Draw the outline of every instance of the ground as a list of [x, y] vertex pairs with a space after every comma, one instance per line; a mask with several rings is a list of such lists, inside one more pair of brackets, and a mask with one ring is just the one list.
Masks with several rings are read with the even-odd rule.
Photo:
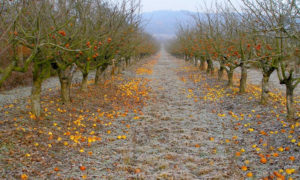
[[[259, 85], [249, 85], [247, 93], [239, 95], [237, 87], [229, 88], [224, 87], [225, 82], [218, 82], [215, 77], [200, 72], [198, 68], [181, 59], [177, 59], [162, 51], [157, 56], [149, 58], [133, 66], [123, 73], [97, 86], [90, 84], [88, 93], [83, 95], [75, 84], [73, 88], [73, 104], [69, 106], [63, 106], [58, 99], [59, 93], [56, 89], [46, 89], [43, 98], [43, 107], [46, 112], [43, 118], [37, 119], [30, 114], [28, 106], [23, 107], [19, 101], [3, 106], [1, 120], [4, 130], [1, 130], [0, 160], [0, 177], [5, 179], [130, 179], [256, 179], [269, 177], [274, 179], [283, 177], [295, 179], [300, 179], [300, 152], [300, 135], [299, 122], [295, 121], [289, 122], [285, 120], [284, 96], [279, 92], [272, 92], [270, 105], [265, 106], [259, 105]], [[299, 114], [299, 97], [296, 97], [297, 117]]]

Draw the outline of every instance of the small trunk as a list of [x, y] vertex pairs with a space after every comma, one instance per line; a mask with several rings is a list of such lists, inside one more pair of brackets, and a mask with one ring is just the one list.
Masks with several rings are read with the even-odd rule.
[[122, 66], [121, 62], [119, 62], [116, 64], [117, 70], [117, 74], [120, 74], [122, 71], [121, 65]]
[[189, 61], [190, 59], [190, 57], [188, 56], [186, 56], [186, 61]]
[[208, 66], [206, 71], [207, 75], [208, 73], [212, 73], [213, 74], [214, 73], [214, 69], [212, 60], [208, 59], [207, 62]]
[[70, 96], [72, 80], [73, 76], [73, 74], [76, 70], [76, 66], [74, 65], [68, 67], [64, 70], [60, 69], [58, 70], [58, 74], [60, 82], [61, 88], [61, 98], [63, 103], [66, 104], [70, 103], [71, 101], [71, 96]]
[[82, 80], [81, 87], [81, 91], [86, 92], [87, 92], [88, 88], [88, 73], [82, 73]]
[[205, 60], [201, 59], [200, 62], [201, 60], [200, 66], [200, 70], [204, 71], [205, 69]]
[[105, 69], [103, 73], [103, 77], [102, 75], [103, 78], [103, 81], [106, 81], [107, 79], [107, 69]]
[[100, 80], [101, 80], [101, 76], [102, 76], [105, 69], [103, 66], [101, 66], [97, 68], [95, 78], [95, 85], [99, 84]]
[[43, 78], [42, 73], [42, 69], [43, 67], [39, 65], [35, 65], [33, 69], [33, 84], [31, 94], [31, 108], [32, 114], [36, 116], [36, 117], [40, 117], [42, 112], [40, 99], [41, 95], [42, 86]]
[[262, 83], [262, 87], [261, 100], [261, 104], [265, 104], [264, 105], [268, 103], [268, 98], [269, 86], [269, 82], [270, 74], [266, 73], [263, 74]]
[[61, 94], [62, 102], [65, 104], [69, 104], [71, 102], [70, 93], [70, 89], [71, 83], [67, 80], [69, 79], [62, 79], [60, 80], [61, 86]]
[[31, 95], [31, 108], [32, 112], [36, 117], [40, 117], [41, 115], [41, 104], [40, 102], [41, 90], [42, 83], [41, 79], [37, 78], [36, 80], [34, 77], [33, 84]]
[[247, 69], [244, 64], [242, 65], [241, 66], [241, 76], [240, 83], [239, 92], [241, 93], [245, 93], [246, 91], [247, 75]]
[[286, 103], [287, 109], [287, 118], [290, 120], [294, 119], [295, 115], [295, 110], [293, 98], [293, 94], [294, 88], [293, 89], [292, 85], [286, 85], [286, 97], [287, 105]]
[[198, 63], [198, 61], [196, 57], [194, 59], [194, 66], [197, 67]]
[[187, 55], [184, 56], [184, 57], [185, 62], [186, 61], [188, 60]]
[[115, 60], [112, 61], [112, 64], [111, 68], [112, 66], [111, 70], [111, 74], [112, 76], [115, 75], [116, 71], [116, 65]]
[[116, 67], [114, 66], [112, 66], [111, 73], [112, 76], [116, 74]]
[[225, 69], [223, 65], [220, 65], [220, 69], [218, 71], [218, 80], [220, 81], [222, 79], [224, 72]]
[[227, 71], [228, 81], [227, 85], [228, 87], [232, 87], [233, 85], [233, 74], [234, 74], [233, 70], [229, 69], [231, 70]]
[[127, 59], [126, 57], [125, 62], [126, 64], [126, 68], [128, 68], [130, 64], [130, 59], [129, 58]]
[[126, 67], [126, 62], [122, 61], [121, 64], [122, 69], [121, 67], [122, 71], [125, 71]]
[[101, 67], [97, 67], [95, 76], [95, 80], [94, 84], [97, 85], [99, 82], [101, 71], [100, 72]]

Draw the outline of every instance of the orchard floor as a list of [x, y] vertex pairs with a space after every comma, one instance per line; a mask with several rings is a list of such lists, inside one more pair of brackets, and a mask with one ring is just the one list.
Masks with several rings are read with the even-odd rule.
[[[236, 88], [226, 89], [223, 82], [219, 82], [214, 78], [202, 73], [196, 68], [182, 60], [176, 59], [163, 51], [155, 61], [148, 60], [148, 73], [144, 70], [136, 74], [137, 67], [123, 73], [124, 77], [145, 79], [151, 89], [147, 103], [141, 107], [139, 113], [132, 113], [125, 117], [117, 117], [112, 121], [112, 125], [109, 129], [105, 123], [95, 134], [100, 134], [102, 141], [80, 152], [66, 148], [52, 154], [49, 163], [39, 164], [27, 162], [16, 170], [11, 170], [7, 167], [1, 171], [3, 178], [13, 179], [25, 174], [31, 179], [167, 179], [257, 179], [279, 175], [296, 179], [300, 178], [300, 147], [300, 133], [299, 122], [286, 122], [285, 117], [283, 96], [273, 93], [270, 105], [266, 106], [259, 105], [259, 88], [255, 86], [250, 86], [246, 94], [239, 95]], [[299, 117], [299, 98], [297, 98], [297, 109]], [[266, 158], [266, 162], [261, 162], [262, 158]], [[127, 134], [125, 137], [119, 135]]]
[[[119, 147], [119, 151], [126, 153], [120, 157], [120, 166], [127, 165], [123, 163], [128, 160], [133, 169], [141, 169], [140, 173], [129, 176], [133, 178], [152, 179], [194, 179], [221, 178], [230, 177], [235, 179], [240, 176], [229, 169], [234, 169], [230, 161], [231, 154], [211, 154], [215, 147], [214, 142], [209, 141], [209, 137], [223, 134], [219, 130], [218, 123], [212, 123], [218, 116], [211, 114], [209, 109], [203, 109], [200, 103], [195, 103], [193, 99], [187, 98], [186, 93], [188, 90], [188, 85], [181, 81], [179, 73], [185, 66], [184, 61], [175, 59], [163, 51], [160, 58], [154, 66], [152, 75], [143, 76], [150, 79], [150, 85], [152, 89], [152, 94], [156, 99], [143, 109], [144, 115], [136, 123], [136, 128], [129, 140]], [[111, 175], [117, 179], [128, 176], [128, 175], [117, 171]], [[220, 149], [226, 148], [219, 146]]]

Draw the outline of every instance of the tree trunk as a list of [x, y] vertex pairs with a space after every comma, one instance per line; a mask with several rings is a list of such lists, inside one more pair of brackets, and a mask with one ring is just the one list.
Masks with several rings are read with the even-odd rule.
[[58, 71], [59, 81], [60, 79], [61, 91], [61, 98], [63, 103], [65, 104], [69, 104], [71, 101], [71, 94], [70, 96], [71, 91], [71, 87], [73, 75], [75, 73], [76, 69], [76, 65], [72, 64], [74, 65], [68, 67], [64, 70], [59, 69]]
[[268, 103], [268, 99], [269, 87], [269, 82], [270, 74], [266, 73], [263, 73], [262, 83], [262, 87], [261, 100], [261, 104], [265, 105], [266, 104]]
[[88, 73], [82, 73], [82, 80], [81, 87], [81, 91], [86, 92], [87, 92], [88, 88]]
[[212, 60], [208, 59], [207, 58], [207, 62], [208, 66], [206, 71], [207, 75], [209, 73], [213, 73], [214, 71], [213, 63]]
[[34, 116], [35, 115], [36, 117], [40, 117], [41, 115], [41, 105], [40, 101], [41, 91], [42, 81], [40, 77], [34, 77], [33, 79], [33, 83], [31, 95], [31, 110]]
[[107, 76], [108, 72], [107, 69], [108, 68], [104, 69], [103, 76], [103, 81], [105, 82], [107, 80]]
[[116, 71], [116, 64], [115, 60], [112, 60], [112, 66], [111, 64], [112, 69], [111, 70], [111, 74], [112, 76], [115, 75]]
[[63, 78], [62, 80], [60, 77], [61, 89], [61, 94], [62, 102], [65, 104], [69, 104], [71, 102], [70, 93], [70, 88], [71, 84], [68, 80], [68, 79]]
[[128, 68], [130, 64], [130, 58], [126, 58], [125, 60], [126, 66], [126, 68]]
[[122, 71], [125, 71], [126, 67], [126, 63], [124, 59], [121, 63], [121, 64], [122, 69], [121, 67]]
[[122, 63], [123, 62], [117, 62], [116, 66], [117, 68], [117, 74], [120, 74], [122, 71], [122, 67], [121, 69]]
[[239, 91], [240, 93], [244, 93], [246, 92], [247, 74], [247, 69], [244, 63], [243, 65], [242, 63], [241, 68], [241, 75], [240, 84]]
[[287, 109], [287, 119], [291, 120], [294, 119], [295, 115], [295, 110], [293, 98], [293, 94], [294, 88], [293, 89], [292, 85], [288, 84], [286, 84], [286, 97], [287, 105], [286, 103]]
[[105, 69], [104, 66], [101, 66], [97, 68], [95, 78], [95, 85], [99, 84], [100, 80], [101, 80], [101, 76], [103, 75]]
[[200, 66], [200, 70], [204, 71], [205, 69], [205, 60], [203, 59], [199, 60], [201, 61]]
[[233, 77], [234, 71], [231, 69], [227, 71], [228, 81], [227, 85], [228, 87], [232, 87], [233, 85]]
[[223, 65], [220, 64], [220, 69], [218, 71], [218, 80], [220, 81], [222, 79], [224, 72], [225, 69]]
[[198, 61], [196, 57], [194, 57], [194, 66], [197, 67], [198, 63]]
[[187, 55], [184, 55], [184, 60], [187, 61], [188, 61]]

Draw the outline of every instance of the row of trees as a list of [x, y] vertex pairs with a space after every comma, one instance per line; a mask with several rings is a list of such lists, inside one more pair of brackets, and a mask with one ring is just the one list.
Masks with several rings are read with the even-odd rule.
[[13, 71], [22, 72], [32, 71], [33, 77], [33, 83], [31, 99], [32, 109], [32, 113], [37, 116], [40, 116], [42, 111], [40, 100], [42, 82], [50, 76], [50, 72], [54, 69], [57, 73], [60, 81], [62, 102], [66, 104], [70, 103], [70, 89], [74, 72], [78, 68], [82, 74], [81, 91], [87, 91], [87, 84], [88, 76], [91, 70], [96, 70], [95, 83], [98, 84], [102, 74], [108, 67], [113, 66], [112, 70], [119, 66], [127, 67], [133, 60], [137, 60], [145, 56], [155, 53], [158, 49], [157, 45], [152, 37], [144, 33], [141, 27], [140, 6], [139, 2], [134, 0], [124, 1], [113, 4], [108, 1], [102, 0], [13, 0], [11, 1], [1, 1], [0, 10], [0, 58], [7, 61], [6, 66], [0, 69], [0, 86], [10, 76]]
[[206, 13], [198, 13], [194, 18], [196, 25], [193, 27], [187, 27], [179, 26], [177, 37], [173, 40], [169, 46], [169, 52], [174, 55], [183, 57], [187, 60], [193, 61], [196, 66], [199, 61], [202, 71], [207, 63], [207, 73], [214, 72], [214, 64], [218, 63], [218, 79], [220, 80], [226, 71], [228, 79], [228, 86], [233, 86], [233, 74], [235, 69], [241, 67], [241, 76], [239, 89], [240, 93], [244, 93], [246, 89], [247, 75], [247, 69], [253, 66], [257, 67], [263, 74], [262, 82], [261, 103], [264, 104], [268, 103], [269, 81], [270, 75], [276, 70], [280, 83], [286, 85], [287, 114], [289, 119], [295, 118], [295, 106], [293, 100], [293, 91], [300, 82], [300, 60], [299, 56], [300, 44], [300, 18], [299, 14], [300, 10], [300, 2], [295, 0], [288, 0], [284, 1], [280, 0], [241, 0], [241, 5], [236, 7], [228, 0], [229, 4], [221, 6], [217, 4], [211, 9], [216, 9], [214, 12], [210, 11]]

